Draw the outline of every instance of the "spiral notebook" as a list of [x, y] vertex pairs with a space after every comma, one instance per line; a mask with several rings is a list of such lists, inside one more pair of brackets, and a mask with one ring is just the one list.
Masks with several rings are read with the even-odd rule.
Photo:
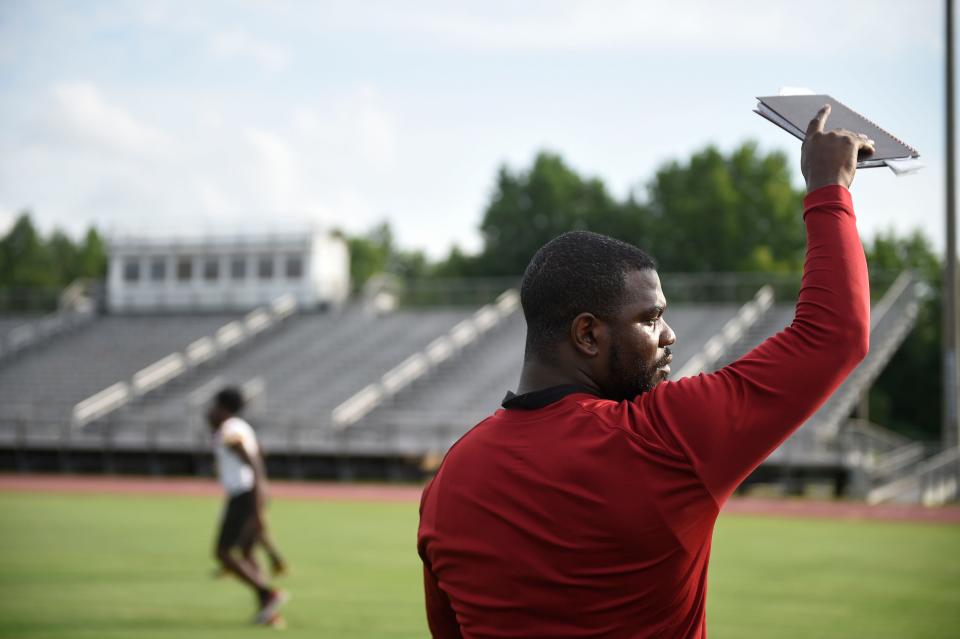
[[918, 158], [920, 153], [915, 149], [862, 115], [828, 95], [814, 94], [810, 95], [787, 95], [758, 97], [758, 103], [755, 112], [800, 139], [804, 140], [806, 127], [822, 106], [829, 103], [832, 108], [826, 124], [825, 130], [845, 129], [856, 133], [863, 133], [876, 142], [874, 153], [865, 157], [858, 162], [858, 168], [889, 166], [897, 172], [895, 163]]

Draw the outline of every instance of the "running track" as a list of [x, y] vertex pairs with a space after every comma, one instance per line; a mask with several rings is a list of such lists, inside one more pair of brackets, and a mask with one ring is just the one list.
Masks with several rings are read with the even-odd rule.
[[[724, 508], [723, 513], [761, 516], [920, 522], [960, 524], [960, 507], [926, 508], [921, 506], [903, 505], [870, 506], [859, 502], [836, 502], [799, 499], [777, 499], [733, 498]], [[221, 490], [214, 480], [190, 478], [148, 478], [144, 477], [0, 474], [0, 492], [93, 493], [112, 494], [204, 496], [221, 496]], [[273, 481], [270, 485], [271, 496], [289, 499], [418, 503], [422, 487], [413, 485], [365, 484]]]

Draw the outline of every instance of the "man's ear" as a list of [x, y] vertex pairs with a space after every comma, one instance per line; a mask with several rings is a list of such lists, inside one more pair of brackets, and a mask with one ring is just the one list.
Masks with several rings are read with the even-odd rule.
[[576, 352], [588, 357], [595, 357], [601, 353], [602, 344], [606, 342], [607, 336], [607, 326], [592, 314], [584, 312], [578, 315], [571, 323], [571, 339]]

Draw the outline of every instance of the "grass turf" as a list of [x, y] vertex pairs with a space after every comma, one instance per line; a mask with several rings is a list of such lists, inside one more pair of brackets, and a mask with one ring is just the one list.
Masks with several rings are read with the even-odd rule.
[[[253, 611], [252, 596], [231, 579], [213, 580], [210, 548], [219, 501], [197, 497], [18, 494], [0, 494], [0, 637], [93, 638], [235, 637], [273, 632], [245, 625]], [[960, 634], [960, 527], [948, 526], [737, 517], [724, 517], [715, 536], [708, 602], [708, 623], [710, 638], [802, 637], [947, 638]], [[414, 550], [416, 504], [276, 501], [269, 513], [275, 536], [291, 563], [294, 573], [283, 581], [295, 597], [286, 610], [289, 637], [425, 637], [419, 562]]]

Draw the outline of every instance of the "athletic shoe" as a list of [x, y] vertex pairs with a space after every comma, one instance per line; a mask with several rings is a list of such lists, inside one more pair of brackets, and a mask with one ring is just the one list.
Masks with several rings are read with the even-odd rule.
[[287, 576], [289, 572], [289, 568], [285, 562], [276, 562], [271, 565], [271, 572], [274, 577], [280, 577]]
[[288, 627], [286, 621], [279, 613], [275, 615], [264, 624], [266, 626], [272, 628], [276, 630], [284, 630]]
[[254, 623], [260, 625], [266, 625], [273, 617], [277, 616], [281, 607], [286, 604], [290, 597], [286, 591], [280, 590], [275, 590], [261, 608], [256, 617]]

